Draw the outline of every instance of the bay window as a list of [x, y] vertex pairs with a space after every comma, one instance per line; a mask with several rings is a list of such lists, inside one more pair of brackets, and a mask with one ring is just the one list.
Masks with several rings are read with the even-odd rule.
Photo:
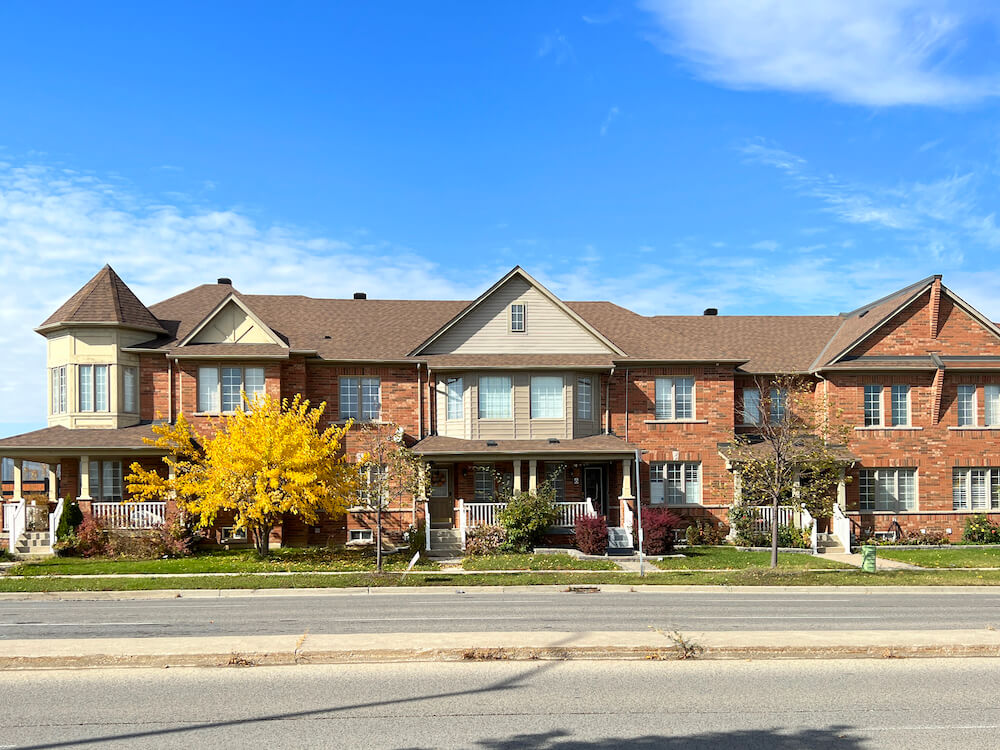
[[510, 376], [480, 376], [479, 381], [478, 410], [480, 419], [502, 419], [509, 420], [512, 416], [512, 382]]
[[122, 392], [123, 410], [127, 413], [138, 413], [139, 409], [138, 396], [138, 368], [130, 366], [126, 366], [122, 368]]
[[51, 368], [51, 413], [56, 415], [68, 412], [67, 393], [67, 367], [65, 365], [57, 367]]
[[449, 378], [447, 381], [447, 420], [459, 420], [463, 418], [464, 411], [463, 404], [464, 395], [463, 380], [460, 376], [456, 378]]
[[530, 415], [532, 419], [561, 419], [563, 415], [563, 376], [532, 376], [530, 382]]
[[576, 416], [578, 420], [585, 421], [591, 421], [593, 418], [593, 394], [592, 379], [589, 377], [580, 377], [577, 379], [576, 402]]

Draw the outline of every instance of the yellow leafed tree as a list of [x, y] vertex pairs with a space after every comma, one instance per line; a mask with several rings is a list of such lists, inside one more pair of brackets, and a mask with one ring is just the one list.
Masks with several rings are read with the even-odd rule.
[[174, 425], [155, 426], [156, 439], [147, 441], [168, 453], [164, 460], [172, 472], [166, 478], [133, 462], [126, 480], [133, 501], [177, 499], [178, 504], [202, 529], [212, 526], [220, 513], [233, 513], [235, 527], [248, 530], [260, 555], [267, 555], [270, 532], [286, 513], [298, 517], [306, 526], [318, 523], [319, 514], [342, 515], [357, 493], [357, 473], [342, 454], [343, 437], [351, 425], [331, 426], [321, 432], [318, 425], [326, 404], [313, 408], [298, 395], [291, 401], [264, 396], [254, 401], [251, 408], [222, 418], [214, 435], [200, 441], [182, 415]]

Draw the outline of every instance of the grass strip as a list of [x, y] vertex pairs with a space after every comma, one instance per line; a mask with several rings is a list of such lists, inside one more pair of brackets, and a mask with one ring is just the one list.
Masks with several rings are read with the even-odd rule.
[[990, 549], [958, 548], [915, 550], [901, 550], [877, 548], [877, 556], [887, 559], [916, 565], [927, 568], [1000, 568], [1000, 549]]
[[614, 571], [620, 568], [610, 560], [590, 560], [578, 559], [568, 554], [497, 554], [464, 558], [462, 564], [464, 570], [521, 570], [534, 571], [557, 570], [603, 570]]
[[[684, 558], [668, 557], [653, 563], [662, 570], [735, 569], [744, 569], [769, 566], [771, 552], [741, 550], [730, 547], [691, 547], [683, 550]], [[797, 570], [825, 568], [834, 569], [851, 569], [853, 566], [809, 554], [789, 553], [780, 553], [779, 558], [779, 568]]]

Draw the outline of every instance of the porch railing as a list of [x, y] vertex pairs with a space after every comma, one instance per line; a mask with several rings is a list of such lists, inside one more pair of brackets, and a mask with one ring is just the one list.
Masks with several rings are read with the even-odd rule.
[[133, 503], [111, 502], [93, 502], [92, 507], [93, 518], [109, 528], [128, 529], [148, 529], [163, 523], [166, 515], [166, 502], [145, 502]]
[[851, 554], [851, 521], [845, 514], [840, 505], [835, 503], [833, 507], [832, 528], [833, 535], [839, 540], [844, 547], [846, 553]]
[[802, 527], [811, 526], [810, 533], [810, 547], [813, 554], [817, 554], [818, 542], [818, 535], [817, 524], [811, 513], [803, 507], [801, 515], [801, 521]]
[[[494, 503], [470, 502], [460, 499], [458, 504], [459, 510], [459, 529], [462, 540], [462, 548], [465, 549], [466, 537], [469, 529], [477, 526], [490, 525], [497, 525], [500, 511], [505, 507], [507, 503]], [[577, 518], [584, 516], [598, 516], [593, 504], [589, 499], [581, 502], [562, 502], [556, 503], [558, 514], [556, 521], [552, 527], [560, 529], [574, 528]]]
[[16, 503], [4, 503], [4, 525], [7, 530], [8, 538], [8, 549], [13, 554], [16, 550], [18, 540], [26, 527], [26, 501], [23, 499]]
[[64, 508], [64, 498], [59, 498], [56, 504], [55, 510], [49, 514], [49, 525], [50, 547], [54, 547], [57, 540], [57, 531]]
[[[774, 508], [771, 506], [749, 506], [754, 516], [754, 530], [760, 532], [771, 531], [774, 515]], [[791, 506], [778, 506], [778, 526], [792, 526], [794, 519], [794, 508]]]

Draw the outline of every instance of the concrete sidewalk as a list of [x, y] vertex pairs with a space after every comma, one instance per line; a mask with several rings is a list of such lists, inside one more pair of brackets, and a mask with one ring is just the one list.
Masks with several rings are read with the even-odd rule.
[[0, 641], [0, 670], [108, 667], [146, 667], [241, 666], [412, 661], [550, 660], [583, 659], [677, 659], [687, 651], [692, 657], [717, 659], [953, 657], [1000, 657], [1000, 631], [982, 630], [889, 631], [754, 631], [692, 632], [678, 636], [663, 632], [495, 632], [378, 634], [220, 637], [16, 640]]

